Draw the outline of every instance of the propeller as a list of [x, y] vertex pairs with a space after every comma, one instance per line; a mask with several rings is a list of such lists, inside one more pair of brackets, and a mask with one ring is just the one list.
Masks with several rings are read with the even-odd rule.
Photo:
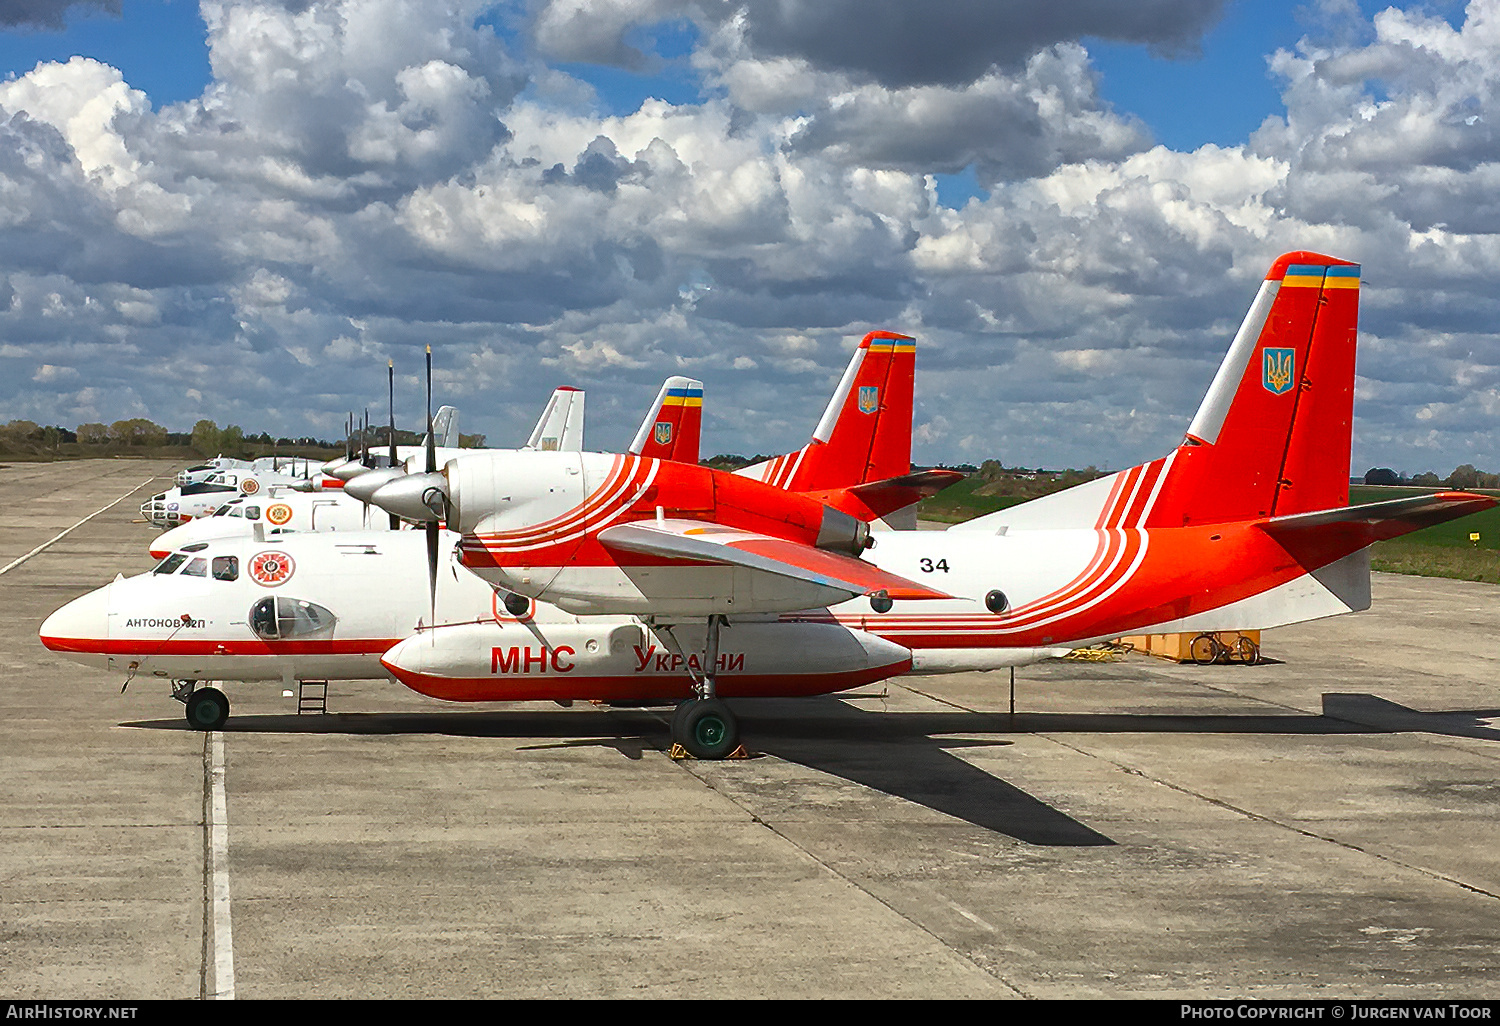
[[[448, 480], [437, 469], [431, 406], [431, 350], [429, 345], [426, 355], [426, 431], [424, 472], [402, 474], [385, 480], [372, 494], [369, 501], [390, 513], [405, 519], [425, 524], [431, 613], [435, 618], [436, 575], [441, 526], [449, 514]], [[345, 489], [349, 491], [366, 480], [363, 476]]]

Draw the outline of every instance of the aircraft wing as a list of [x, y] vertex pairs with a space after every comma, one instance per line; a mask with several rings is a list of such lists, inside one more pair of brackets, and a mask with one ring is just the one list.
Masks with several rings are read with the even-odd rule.
[[655, 520], [616, 525], [599, 532], [598, 539], [605, 548], [684, 561], [707, 562], [740, 567], [846, 591], [851, 597], [885, 592], [893, 599], [944, 599], [953, 597], [883, 570], [863, 560], [792, 541], [697, 521], [677, 520]]
[[541, 451], [581, 451], [583, 446], [584, 391], [564, 386], [555, 390], [523, 449]]

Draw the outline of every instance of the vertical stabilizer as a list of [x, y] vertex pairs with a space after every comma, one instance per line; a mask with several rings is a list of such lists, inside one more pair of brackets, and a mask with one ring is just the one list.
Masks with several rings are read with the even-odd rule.
[[862, 338], [807, 447], [737, 472], [792, 491], [821, 491], [903, 476], [909, 474], [914, 393], [915, 338], [891, 332], [875, 331]]
[[583, 446], [584, 391], [564, 386], [555, 390], [545, 407], [542, 415], [523, 449], [541, 451], [581, 451]]
[[1180, 447], [1166, 460], [1157, 498], [1143, 518], [1145, 526], [1179, 526], [1286, 515], [1347, 506], [1359, 289], [1359, 265], [1315, 253], [1296, 252], [1283, 255], [1272, 265]]
[[699, 463], [703, 393], [703, 382], [675, 375], [665, 381], [628, 451], [640, 456], [695, 464]]

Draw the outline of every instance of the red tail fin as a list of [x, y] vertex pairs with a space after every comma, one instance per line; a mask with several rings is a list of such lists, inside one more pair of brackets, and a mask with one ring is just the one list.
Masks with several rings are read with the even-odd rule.
[[792, 491], [821, 491], [903, 476], [910, 472], [914, 381], [915, 339], [888, 331], [876, 331], [864, 336], [807, 446], [800, 450], [738, 472]]
[[1314, 253], [1294, 251], [1275, 260], [1182, 444], [1166, 462], [1159, 496], [1146, 515], [1145, 526], [1176, 526], [1290, 515], [1345, 506], [1348, 502], [1359, 277], [1359, 265]]
[[697, 464], [699, 460], [703, 387], [702, 382], [679, 376], [667, 378], [642, 424], [630, 448], [631, 453], [645, 457]]

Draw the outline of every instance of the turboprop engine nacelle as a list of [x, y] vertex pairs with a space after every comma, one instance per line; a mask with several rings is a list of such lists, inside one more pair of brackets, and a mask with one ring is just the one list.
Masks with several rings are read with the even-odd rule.
[[[703, 651], [705, 625], [683, 623], [670, 629], [617, 620], [560, 624], [533, 622], [460, 624], [421, 631], [385, 652], [381, 663], [399, 680], [423, 695], [452, 701], [685, 699], [693, 686], [687, 672]], [[725, 697], [769, 697], [831, 693], [882, 680], [908, 671], [913, 654], [904, 647], [868, 633], [830, 623], [742, 622], [723, 628], [718, 656], [717, 689]]]

